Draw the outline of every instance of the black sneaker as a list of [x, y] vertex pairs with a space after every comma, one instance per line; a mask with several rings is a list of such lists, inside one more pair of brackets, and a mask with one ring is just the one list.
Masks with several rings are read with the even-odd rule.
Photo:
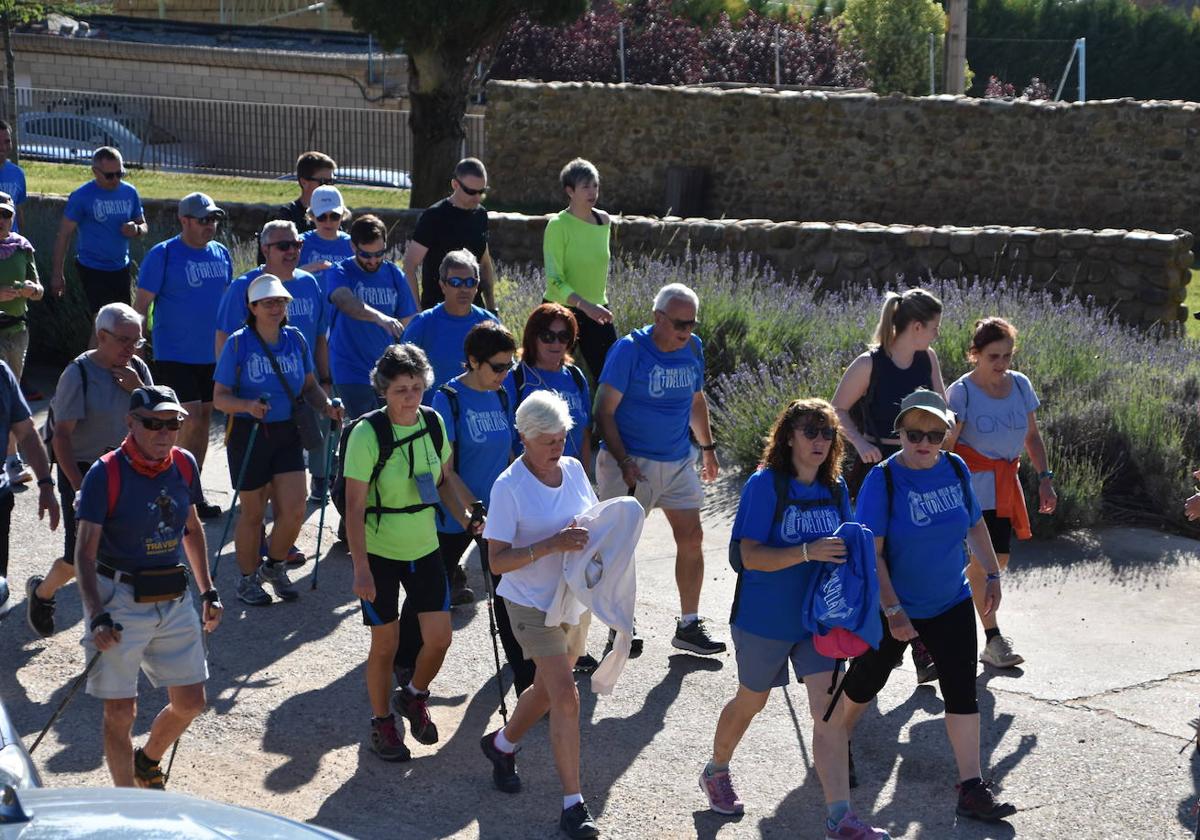
[[498, 730], [482, 737], [480, 743], [483, 754], [493, 763], [493, 780], [497, 789], [506, 793], [518, 793], [521, 789], [521, 780], [515, 765], [515, 753], [504, 753], [495, 746], [494, 739]]
[[196, 506], [198, 517], [203, 520], [213, 520], [219, 518], [222, 513], [222, 509], [217, 505], [209, 503], [206, 499], [202, 499]]
[[38, 586], [43, 582], [44, 578], [39, 575], [34, 575], [27, 580], [26, 587], [26, 616], [28, 625], [39, 637], [46, 638], [55, 633], [54, 616], [56, 603], [53, 598], [46, 600], [40, 598], [35, 594]]
[[576, 660], [573, 667], [573, 672], [577, 674], [588, 675], [592, 674], [598, 668], [599, 663], [593, 656], [585, 653]]
[[410, 692], [407, 687], [400, 687], [393, 693], [392, 708], [408, 720], [410, 731], [415, 740], [424, 745], [431, 745], [437, 743], [439, 738], [437, 727], [430, 718], [427, 703], [430, 696], [428, 691], [417, 693]]
[[699, 618], [686, 625], [677, 623], [677, 629], [672, 641], [672, 647], [701, 655], [713, 655], [722, 653], [726, 651], [726, 643], [714, 641], [708, 633], [705, 619]]
[[[642, 655], [644, 647], [644, 641], [638, 634], [635, 627], [631, 643], [629, 659], [636, 659]], [[616, 631], [610, 628], [606, 645], [603, 652], [602, 657], [607, 656], [609, 652], [613, 649], [615, 643]]]
[[159, 762], [150, 760], [141, 748], [137, 748], [134, 753], [134, 768], [135, 782], [138, 787], [159, 790], [165, 790], [166, 779]]
[[1016, 807], [1009, 803], [998, 803], [989, 788], [989, 782], [979, 779], [974, 779], [956, 786], [958, 790], [956, 813], [960, 816], [987, 822], [994, 822], [1002, 820], [1016, 813]]
[[560, 830], [570, 838], [594, 838], [600, 836], [598, 827], [584, 802], [579, 802], [562, 812], [560, 819]]
[[914, 666], [916, 668], [918, 685], [938, 680], [937, 667], [924, 643], [918, 637], [911, 642], [911, 654]]

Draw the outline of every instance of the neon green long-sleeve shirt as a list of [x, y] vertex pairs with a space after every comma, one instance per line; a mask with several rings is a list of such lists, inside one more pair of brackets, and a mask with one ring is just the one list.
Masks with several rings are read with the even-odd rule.
[[611, 224], [591, 224], [583, 221], [564, 209], [547, 223], [543, 240], [544, 266], [547, 284], [545, 296], [547, 300], [565, 305], [572, 293], [593, 304], [608, 305], [606, 289], [610, 257], [610, 240]]

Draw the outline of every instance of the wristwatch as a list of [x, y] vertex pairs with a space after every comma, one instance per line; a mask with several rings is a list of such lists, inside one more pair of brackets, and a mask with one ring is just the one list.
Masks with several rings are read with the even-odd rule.
[[903, 608], [901, 604], [896, 604], [889, 607], [885, 607], [883, 611], [886, 617], [892, 617], [902, 612]]
[[702, 451], [715, 451], [716, 447], [715, 443], [705, 445], [699, 445], [699, 449]]
[[216, 603], [220, 601], [220, 598], [218, 592], [214, 587], [201, 594], [201, 598], [208, 603]]
[[37, 479], [37, 486], [47, 486], [54, 487], [55, 485], [54, 479], [50, 475]]
[[1052, 470], [1046, 470], [1039, 473], [1038, 476], [1039, 480], [1053, 479], [1055, 474]]

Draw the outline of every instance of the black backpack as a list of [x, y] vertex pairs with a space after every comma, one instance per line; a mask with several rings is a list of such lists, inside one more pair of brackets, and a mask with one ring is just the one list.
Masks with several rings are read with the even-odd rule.
[[[341, 434], [338, 453], [330, 483], [330, 495], [340, 516], [345, 517], [345, 488], [344, 461], [349, 435], [360, 422], [367, 422], [373, 430], [378, 444], [379, 454], [368, 481], [368, 493], [374, 490], [375, 504], [367, 503], [365, 515], [375, 514], [377, 519], [386, 513], [413, 513], [436, 505], [423, 503], [402, 508], [389, 508], [382, 505], [377, 481], [386, 463], [398, 448], [428, 434], [436, 452], [441, 452], [444, 440], [439, 415], [431, 407], [420, 405], [418, 415], [419, 421], [423, 421], [420, 430], [398, 440], [393, 433], [391, 423], [385, 408], [376, 409], [361, 416], [344, 428]], [[339, 534], [343, 533], [344, 524], [339, 530]]]
[[[831, 500], [826, 498], [810, 499], [796, 499], [789, 497], [788, 493], [791, 477], [772, 470], [773, 475], [776, 503], [772, 519], [771, 527], [782, 520], [785, 511], [792, 506], [808, 509], [827, 506]], [[740, 546], [741, 537], [730, 539], [728, 550], [728, 558], [731, 568], [740, 575], [743, 569]], [[841, 513], [844, 490], [843, 481], [835, 482], [831, 495], [833, 506]]]

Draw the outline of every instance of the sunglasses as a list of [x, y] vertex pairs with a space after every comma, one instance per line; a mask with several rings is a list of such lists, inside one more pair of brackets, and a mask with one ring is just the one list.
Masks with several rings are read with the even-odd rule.
[[488, 361], [486, 363], [496, 374], [505, 373], [511, 370], [515, 367], [515, 361], [510, 361], [506, 363], [496, 363]]
[[109, 172], [93, 167], [93, 171], [105, 179], [110, 181], [120, 179], [126, 176], [127, 172], [123, 169]]
[[488, 191], [488, 187], [486, 186], [480, 189], [473, 189], [468, 187], [460, 181], [456, 180], [456, 182], [461, 190], [467, 195], [472, 197], [482, 195]]
[[280, 251], [287, 252], [294, 250], [299, 250], [302, 246], [302, 242], [292, 240], [294, 241], [285, 241], [268, 243], [266, 247], [273, 247], [279, 249]]
[[160, 431], [164, 429], [172, 431], [177, 431], [181, 429], [182, 425], [182, 420], [177, 418], [171, 419], [163, 419], [138, 415], [134, 415], [145, 429], [151, 431]]
[[341, 213], [327, 212], [316, 217], [317, 221], [322, 222], [329, 222], [336, 221], [340, 223], [342, 221], [343, 217]]
[[547, 329], [539, 333], [537, 337], [542, 343], [551, 344], [558, 343], [565, 344], [569, 344], [573, 337], [572, 332], [566, 329], [557, 331]]
[[13, 212], [6, 210], [0, 210], [0, 219], [6, 220], [11, 220], [13, 217]]
[[334, 176], [329, 178], [306, 178], [304, 179], [322, 186], [334, 185], [338, 182]]
[[908, 442], [914, 444], [919, 444], [924, 440], [928, 440], [929, 443], [936, 445], [941, 444], [945, 438], [947, 433], [946, 430], [934, 430], [930, 431], [910, 430], [905, 429], [904, 435]]
[[679, 331], [693, 331], [699, 323], [699, 321], [695, 319], [687, 320], [672, 318], [663, 313], [665, 318], [670, 321], [674, 328]]
[[465, 288], [472, 289], [479, 285], [479, 279], [473, 276], [469, 277], [456, 277], [452, 276], [447, 278], [443, 281], [452, 288]]
[[382, 249], [375, 251], [356, 250], [357, 256], [362, 259], [371, 260], [383, 259], [387, 249]]
[[836, 431], [832, 428], [827, 426], [823, 427], [811, 425], [807, 425], [799, 429], [808, 440], [814, 440], [820, 437], [827, 441], [832, 441], [836, 436]]
[[195, 218], [195, 221], [204, 225], [215, 225], [219, 222], [221, 217], [215, 214], [211, 214], [203, 217]]
[[107, 334], [123, 347], [132, 347], [136, 349], [143, 347], [147, 343], [145, 338], [141, 337], [135, 338], [119, 335], [102, 327], [99, 331]]

